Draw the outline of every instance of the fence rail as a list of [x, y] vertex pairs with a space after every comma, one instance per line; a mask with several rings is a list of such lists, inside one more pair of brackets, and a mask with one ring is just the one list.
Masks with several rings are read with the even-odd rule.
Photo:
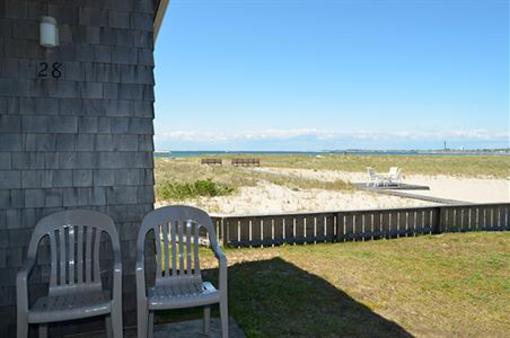
[[213, 216], [217, 237], [225, 245], [236, 247], [281, 245], [285, 243], [293, 244], [352, 241], [415, 236], [426, 234], [436, 234], [446, 232], [485, 231], [495, 231], [510, 230], [510, 203], [501, 203], [497, 204], [479, 204], [439, 206], [396, 209], [384, 209], [326, 212], [239, 216]]

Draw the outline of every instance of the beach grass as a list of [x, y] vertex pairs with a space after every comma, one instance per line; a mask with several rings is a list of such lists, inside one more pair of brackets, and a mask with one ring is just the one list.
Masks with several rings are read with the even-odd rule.
[[189, 198], [193, 198], [197, 196], [204, 196], [209, 197], [229, 195], [234, 191], [233, 187], [228, 185], [215, 182], [210, 178], [206, 179], [199, 179], [192, 182], [184, 182], [172, 181], [157, 185], [157, 195], [159, 199], [166, 200], [183, 200]]
[[209, 166], [201, 165], [199, 159], [195, 158], [179, 159], [180, 160], [159, 158], [155, 162], [156, 197], [157, 201], [178, 201], [189, 198], [218, 196], [233, 194], [242, 186], [255, 186], [259, 182], [264, 181], [294, 189], [311, 189], [315, 188], [329, 190], [345, 191], [354, 189], [352, 184], [339, 180], [332, 182], [326, 182], [314, 179], [293, 177], [271, 173], [253, 171], [245, 168], [240, 168], [228, 165], [218, 166]]
[[263, 166], [274, 167], [325, 170], [337, 170], [351, 172], [365, 172], [367, 167], [372, 167], [377, 171], [383, 172], [388, 171], [390, 167], [395, 166], [402, 168], [404, 174], [443, 175], [470, 177], [482, 177], [505, 178], [510, 177], [510, 156], [499, 155], [477, 156], [465, 155], [467, 156], [443, 155], [417, 155], [413, 156], [399, 155], [386, 155], [382, 156], [364, 155], [339, 155], [327, 154], [329, 155], [313, 156], [268, 156], [262, 157], [261, 162]]
[[[229, 298], [230, 314], [240, 325], [248, 337], [319, 337], [347, 336], [352, 337], [380, 337], [411, 336], [428, 337], [475, 336], [505, 337], [510, 330], [510, 233], [480, 233], [447, 234], [376, 241], [244, 249], [226, 249], [229, 265]], [[159, 318], [164, 321], [199, 317], [201, 311], [165, 312]], [[209, 268], [217, 265], [208, 249], [202, 249], [202, 264]], [[205, 271], [205, 278], [216, 282], [217, 269]]]

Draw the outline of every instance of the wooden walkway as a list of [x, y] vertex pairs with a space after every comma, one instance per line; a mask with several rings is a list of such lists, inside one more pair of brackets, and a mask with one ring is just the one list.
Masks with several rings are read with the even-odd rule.
[[431, 189], [427, 186], [410, 184], [402, 183], [393, 185], [367, 186], [367, 183], [353, 183], [356, 187], [360, 189], [371, 190], [429, 190]]
[[375, 189], [370, 191], [374, 191], [377, 193], [395, 196], [416, 199], [426, 201], [439, 204], [451, 205], [466, 204], [472, 204], [471, 202], [456, 200], [441, 198], [432, 196], [428, 196], [410, 193], [404, 192], [400, 190], [379, 190]]
[[366, 183], [353, 183], [358, 189], [388, 195], [409, 198], [416, 199], [439, 204], [451, 205], [466, 204], [472, 204], [471, 202], [449, 199], [442, 198], [433, 196], [429, 196], [417, 194], [406, 192], [403, 190], [431, 190], [428, 186], [413, 185], [407, 184], [402, 184], [391, 186], [367, 186]]

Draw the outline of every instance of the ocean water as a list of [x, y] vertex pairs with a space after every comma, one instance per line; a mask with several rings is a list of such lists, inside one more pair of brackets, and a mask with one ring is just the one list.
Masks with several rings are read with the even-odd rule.
[[196, 157], [219, 156], [226, 155], [230, 156], [243, 155], [257, 155], [264, 156], [268, 155], [279, 156], [299, 155], [310, 156], [314, 156], [324, 154], [323, 152], [296, 152], [274, 151], [209, 151], [172, 151], [170, 152], [155, 152], [155, 157], [173, 157], [177, 158], [188, 157]]
[[323, 151], [309, 152], [287, 151], [179, 151], [157, 152], [153, 153], [155, 157], [169, 157], [174, 158], [197, 157], [210, 157], [226, 155], [231, 156], [241, 155], [268, 156], [302, 156], [335, 155], [340, 155], [344, 154], [353, 155], [381, 156], [396, 155], [436, 155], [440, 156], [449, 155], [467, 156], [478, 155], [510, 155], [510, 151], [438, 151], [420, 151], [416, 150], [402, 151], [395, 150], [387, 151], [353, 150], [346, 150], [344, 151]]

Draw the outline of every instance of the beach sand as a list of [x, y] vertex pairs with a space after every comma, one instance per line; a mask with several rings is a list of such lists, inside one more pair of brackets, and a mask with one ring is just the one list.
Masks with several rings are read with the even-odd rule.
[[[414, 194], [426, 196], [431, 196], [473, 203], [491, 203], [510, 202], [510, 178], [504, 179], [496, 179], [488, 177], [475, 178], [438, 175], [437, 176], [415, 175], [406, 175], [404, 170], [402, 182], [410, 184], [429, 186], [430, 190], [413, 190], [408, 192]], [[256, 170], [293, 176], [307, 178], [312, 178], [327, 181], [333, 181], [338, 179], [348, 181], [352, 183], [361, 182], [366, 182], [368, 174], [359, 172], [357, 173], [327, 170], [294, 169], [266, 168], [251, 169]]]
[[430, 186], [430, 190], [424, 190], [412, 191], [415, 194], [438, 197], [474, 203], [491, 203], [510, 202], [510, 179], [474, 178], [467, 178], [444, 176], [424, 176], [414, 175], [406, 178], [403, 182], [413, 184]]
[[311, 212], [387, 208], [408, 207], [432, 205], [432, 203], [418, 200], [384, 195], [362, 191], [345, 192], [317, 189], [296, 190], [266, 182], [261, 182], [255, 187], [242, 187], [238, 193], [230, 196], [206, 197], [185, 201], [184, 203], [194, 205], [214, 214], [232, 215], [298, 212]]

